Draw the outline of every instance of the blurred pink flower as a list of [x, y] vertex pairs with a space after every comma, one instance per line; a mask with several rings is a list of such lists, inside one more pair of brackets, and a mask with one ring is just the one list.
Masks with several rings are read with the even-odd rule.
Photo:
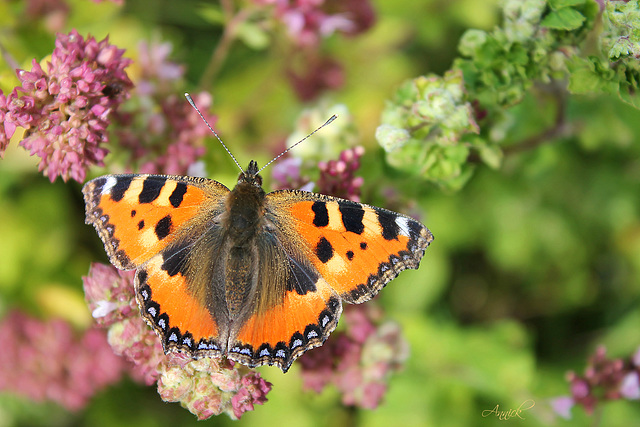
[[273, 165], [272, 174], [273, 181], [272, 186], [274, 190], [283, 189], [298, 189], [306, 191], [311, 191], [314, 184], [310, 182], [308, 177], [301, 175], [302, 159], [297, 157], [284, 157], [280, 159]]
[[104, 332], [96, 329], [90, 329], [81, 333], [76, 333], [69, 324], [61, 320], [40, 321], [15, 310], [9, 313], [0, 323], [0, 340], [3, 344], [0, 353], [0, 390], [10, 391], [37, 401], [52, 400], [70, 410], [78, 410], [85, 406], [90, 398], [97, 392], [120, 379], [125, 365], [123, 360], [114, 354], [107, 342]]
[[245, 412], [253, 410], [255, 404], [264, 404], [267, 400], [266, 395], [271, 390], [272, 384], [265, 381], [257, 372], [250, 372], [242, 377], [238, 391], [232, 398], [232, 404], [234, 416], [239, 419], [242, 415]]
[[571, 419], [571, 410], [575, 404], [574, 399], [568, 396], [561, 396], [556, 398], [552, 399], [550, 403], [553, 410], [559, 415], [566, 419]]
[[377, 325], [381, 315], [372, 304], [347, 306], [344, 311], [346, 331], [335, 332], [322, 347], [312, 350], [299, 359], [302, 367], [303, 388], [320, 393], [328, 384], [334, 384], [342, 395], [342, 401], [345, 405], [373, 409], [379, 405], [384, 397], [391, 374], [400, 370], [408, 356], [408, 343], [402, 338], [400, 328], [392, 322]]
[[27, 19], [32, 20], [41, 19], [44, 23], [47, 29], [53, 33], [62, 30], [66, 24], [70, 9], [69, 5], [63, 0], [26, 0], [26, 5], [25, 12]]
[[110, 115], [128, 96], [129, 89], [133, 86], [124, 70], [132, 61], [123, 57], [124, 51], [108, 43], [108, 38], [98, 42], [91, 36], [86, 40], [74, 29], [69, 35], [58, 34], [54, 51], [45, 72], [34, 58], [31, 71], [19, 70], [18, 77], [23, 86], [14, 88], [7, 98], [4, 129], [7, 137], [12, 136], [16, 126], [25, 128], [24, 139], [19, 143], [32, 154], [41, 158], [39, 168], [52, 182], [60, 175], [66, 182], [70, 177], [80, 182], [84, 181], [88, 167], [92, 165], [103, 165], [103, 160], [108, 150], [100, 146], [109, 139], [106, 129], [110, 122]]
[[4, 158], [4, 152], [9, 142], [11, 137], [15, 131], [15, 125], [11, 123], [5, 122], [5, 117], [7, 113], [6, 105], [7, 101], [6, 97], [0, 89], [0, 159]]
[[273, 19], [282, 24], [286, 29], [291, 44], [290, 55], [286, 63], [291, 64], [287, 69], [287, 76], [300, 100], [309, 101], [319, 96], [323, 91], [339, 88], [344, 84], [344, 71], [339, 61], [320, 53], [320, 45], [322, 40], [336, 33], [353, 36], [368, 30], [375, 22], [375, 12], [369, 0], [252, 0], [257, 5], [271, 8]]
[[601, 345], [589, 359], [584, 375], [580, 376], [573, 372], [567, 372], [567, 379], [570, 384], [570, 405], [568, 400], [561, 400], [557, 398], [552, 401], [552, 406], [557, 413], [565, 418], [569, 416], [570, 407], [574, 405], [582, 406], [587, 414], [592, 414], [597, 405], [612, 400], [624, 399], [635, 400], [640, 399], [640, 370], [638, 364], [640, 349], [626, 359], [609, 359], [606, 355], [606, 349]]
[[286, 72], [287, 77], [296, 94], [301, 101], [307, 102], [316, 98], [324, 92], [328, 90], [334, 90], [343, 86], [345, 80], [343, 67], [341, 63], [334, 59], [326, 56], [319, 56], [313, 52], [306, 52], [301, 54], [305, 59], [302, 61], [292, 61], [298, 64], [298, 67], [293, 66], [289, 66]]
[[361, 145], [353, 148], [342, 151], [338, 160], [332, 160], [328, 162], [321, 161], [318, 165], [321, 172], [317, 185], [320, 193], [327, 194], [356, 201], [360, 201], [360, 190], [363, 183], [363, 178], [354, 176], [360, 165], [360, 159], [364, 153], [364, 149]]
[[[137, 85], [136, 91], [141, 109], [118, 114], [117, 119], [119, 127], [116, 132], [121, 146], [129, 157], [125, 166], [127, 170], [145, 173], [156, 173], [185, 175], [192, 171], [191, 167], [205, 154], [205, 139], [212, 137], [212, 132], [184, 97], [176, 96], [176, 92], [182, 92], [180, 81], [184, 73], [184, 67], [170, 60], [171, 44], [141, 43], [139, 48], [141, 78]], [[212, 99], [209, 93], [202, 92], [192, 96], [194, 100], [211, 126], [215, 124], [216, 118], [208, 112], [212, 104]]]
[[263, 0], [253, 0], [257, 5], [275, 5], [274, 15], [286, 26], [290, 39], [300, 46], [313, 46], [318, 44], [321, 38], [327, 37], [336, 32], [340, 32], [348, 34], [357, 34], [371, 27], [375, 21], [375, 13], [368, 0]]
[[138, 314], [138, 309], [135, 301], [133, 283], [135, 272], [119, 270], [107, 265], [99, 263], [92, 263], [88, 275], [82, 278], [86, 300], [94, 318], [100, 326], [107, 327], [120, 320]]
[[636, 400], [640, 399], [640, 383], [639, 374], [637, 371], [633, 371], [624, 376], [621, 383], [620, 388], [620, 392], [622, 397], [632, 400]]

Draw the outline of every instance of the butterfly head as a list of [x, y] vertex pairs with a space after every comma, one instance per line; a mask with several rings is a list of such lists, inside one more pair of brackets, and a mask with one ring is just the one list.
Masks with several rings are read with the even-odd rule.
[[238, 179], [238, 184], [244, 183], [253, 185], [257, 187], [262, 187], [262, 177], [258, 174], [259, 170], [258, 166], [256, 161], [251, 160], [247, 169], [241, 173]]

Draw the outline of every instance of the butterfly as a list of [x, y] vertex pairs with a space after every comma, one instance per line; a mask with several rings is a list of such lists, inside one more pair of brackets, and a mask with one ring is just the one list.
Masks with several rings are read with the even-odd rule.
[[165, 352], [185, 352], [194, 358], [223, 356], [251, 367], [267, 364], [277, 366], [286, 372], [294, 360], [310, 349], [322, 345], [337, 325], [343, 302], [358, 304], [370, 299], [404, 269], [417, 269], [425, 250], [433, 239], [431, 232], [419, 222], [407, 216], [381, 208], [325, 195], [296, 190], [283, 190], [265, 193], [257, 163], [253, 160], [241, 174], [233, 190], [216, 181], [199, 177], [138, 174], [108, 175], [91, 180], [83, 188], [87, 223], [95, 226], [113, 266], [126, 270], [136, 269], [134, 284], [137, 301], [143, 317], [161, 339]]

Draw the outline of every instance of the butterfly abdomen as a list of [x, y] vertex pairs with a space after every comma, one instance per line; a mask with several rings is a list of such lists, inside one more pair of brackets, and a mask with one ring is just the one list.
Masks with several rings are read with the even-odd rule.
[[246, 308], [251, 306], [251, 299], [255, 292], [257, 256], [256, 248], [256, 239], [263, 221], [263, 206], [265, 198], [264, 190], [242, 174], [238, 183], [229, 195], [226, 206], [227, 211], [222, 226], [227, 230], [228, 248], [225, 265], [225, 291], [227, 308], [231, 322], [242, 323], [249, 314]]

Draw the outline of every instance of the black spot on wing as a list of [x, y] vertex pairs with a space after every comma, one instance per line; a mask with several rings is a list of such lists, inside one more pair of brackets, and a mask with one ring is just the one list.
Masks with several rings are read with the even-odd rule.
[[126, 191], [128, 190], [131, 184], [133, 177], [131, 176], [126, 176], [122, 177], [118, 177], [115, 185], [111, 188], [110, 192], [110, 196], [113, 201], [117, 202], [122, 200]]
[[137, 212], [136, 210], [131, 210], [131, 216], [132, 218], [136, 216]]
[[287, 283], [287, 291], [294, 291], [300, 295], [304, 295], [310, 292], [315, 292], [317, 289], [315, 285], [319, 277], [317, 273], [311, 268], [306, 267], [302, 264], [290, 258], [290, 266], [291, 274], [288, 278]]
[[327, 208], [325, 202], [317, 201], [312, 204], [312, 210], [315, 215], [313, 220], [313, 224], [318, 227], [326, 227], [329, 223], [329, 217]]
[[180, 273], [184, 275], [187, 268], [187, 260], [189, 252], [190, 243], [186, 241], [171, 245], [162, 252], [163, 262], [161, 266], [162, 270], [166, 271], [168, 275], [172, 277]]
[[142, 221], [139, 221], [138, 226], [138, 230], [142, 230], [144, 228], [145, 224], [144, 220], [140, 220]]
[[317, 255], [321, 262], [326, 263], [333, 257], [334, 250], [330, 242], [326, 238], [322, 237], [316, 246], [315, 251], [316, 255]]
[[150, 203], [157, 199], [166, 181], [163, 179], [152, 178], [146, 178], [143, 183], [143, 187], [141, 192], [139, 195], [139, 203]]
[[[148, 278], [148, 274], [146, 270], [142, 269], [140, 269], [139, 271], [138, 269], [137, 275], [140, 286], [146, 285], [146, 282]], [[149, 297], [150, 299], [150, 295], [149, 293]]]
[[362, 250], [366, 250], [368, 245], [367, 244], [366, 242], [362, 242], [360, 243], [360, 247]]
[[396, 222], [397, 215], [393, 214], [389, 212], [381, 211], [377, 211], [378, 220], [381, 226], [382, 230], [382, 235], [385, 240], [397, 240], [399, 232], [399, 228]]
[[171, 232], [172, 224], [171, 216], [167, 215], [158, 221], [155, 227], [155, 233], [159, 240], [166, 238]]
[[107, 181], [106, 177], [100, 177], [98, 178], [97, 178], [92, 181], [93, 185], [93, 196], [95, 197], [99, 197]]
[[340, 212], [342, 217], [342, 221], [344, 226], [346, 230], [358, 234], [362, 234], [364, 230], [364, 225], [362, 221], [364, 214], [364, 209], [358, 204], [351, 202], [343, 201], [338, 202]]
[[354, 252], [350, 250], [346, 252], [347, 259], [351, 261], [352, 260], [354, 256]]
[[417, 221], [413, 220], [409, 220], [409, 227], [410, 237], [413, 239], [417, 239], [419, 235], [420, 236], [422, 231], [424, 227]]
[[169, 198], [171, 205], [176, 208], [179, 207], [183, 200], [183, 198], [187, 191], [187, 186], [184, 182], [179, 182]]

